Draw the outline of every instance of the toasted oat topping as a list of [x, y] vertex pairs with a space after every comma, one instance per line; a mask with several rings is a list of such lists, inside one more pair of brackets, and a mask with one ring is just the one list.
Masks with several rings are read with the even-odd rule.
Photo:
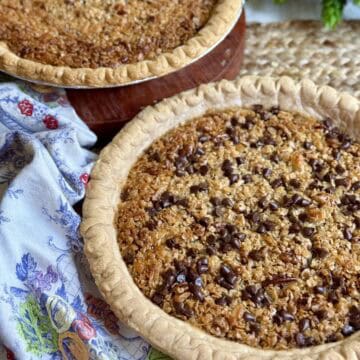
[[12, 51], [21, 57], [39, 62], [58, 66], [83, 67], [95, 68], [100, 67], [115, 67], [121, 64], [133, 63], [146, 59], [152, 59], [161, 53], [170, 51], [183, 44], [197, 33], [206, 23], [217, 0], [126, 0], [65, 0], [39, 1], [1, 0], [0, 5], [0, 41], [4, 41]]
[[122, 254], [136, 283], [146, 296], [168, 313], [203, 329], [213, 335], [230, 339], [255, 347], [269, 349], [282, 349], [311, 346], [339, 340], [360, 330], [360, 145], [335, 127], [330, 119], [320, 122], [312, 118], [274, 108], [267, 110], [258, 105], [251, 110], [233, 109], [222, 112], [211, 112], [171, 131], [154, 143], [131, 170], [124, 188], [118, 214], [118, 239]]

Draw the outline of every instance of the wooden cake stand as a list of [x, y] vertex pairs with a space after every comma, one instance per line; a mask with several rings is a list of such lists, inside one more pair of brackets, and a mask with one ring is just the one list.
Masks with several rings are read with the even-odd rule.
[[197, 86], [201, 84], [224, 79], [234, 79], [239, 73], [243, 58], [245, 41], [245, 14], [243, 14], [231, 32], [216, 48], [199, 60], [183, 69], [165, 76], [137, 84], [116, 88], [84, 90], [67, 90], [68, 98], [78, 114], [98, 136], [100, 144], [108, 142], [121, 128], [125, 123], [133, 118], [144, 107], [151, 105], [164, 98], [172, 96], [180, 92]]

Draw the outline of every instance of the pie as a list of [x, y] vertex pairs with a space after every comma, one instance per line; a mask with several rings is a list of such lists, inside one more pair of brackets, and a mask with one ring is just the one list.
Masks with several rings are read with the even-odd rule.
[[236, 81], [207, 85], [179, 95], [145, 110], [106, 147], [93, 171], [85, 202], [82, 229], [88, 259], [98, 287], [119, 318], [136, 330], [158, 348], [177, 359], [296, 359], [355, 359], [360, 356], [360, 180], [360, 104], [356, 99], [327, 87], [317, 87], [310, 81], [295, 83], [288, 78], [279, 79], [248, 77]]
[[0, 4], [0, 69], [18, 76], [60, 85], [85, 86], [107, 86], [117, 84], [124, 84], [166, 74], [185, 66], [203, 55], [218, 43], [233, 27], [241, 12], [242, 0], [185, 0], [179, 1], [157, 0], [91, 0], [87, 1], [73, 0], [37, 1], [2, 0]]

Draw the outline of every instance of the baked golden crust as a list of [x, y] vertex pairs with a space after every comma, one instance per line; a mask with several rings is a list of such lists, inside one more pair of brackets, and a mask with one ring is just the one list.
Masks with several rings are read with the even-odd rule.
[[134, 165], [123, 188], [117, 223], [120, 249], [135, 282], [146, 296], [168, 313], [202, 328], [211, 334], [259, 348], [278, 349], [312, 346], [340, 340], [360, 329], [360, 143], [354, 142], [333, 126], [329, 119], [320, 122], [312, 118], [274, 108], [268, 111], [257, 105], [254, 110], [234, 109], [218, 112], [211, 112], [171, 131], [154, 143]]
[[101, 292], [119, 317], [159, 348], [176, 358], [203, 359], [286, 359], [356, 359], [360, 353], [359, 334], [356, 333], [347, 339], [338, 342], [301, 349], [294, 349], [282, 351], [261, 350], [241, 344], [216, 338], [201, 331], [184, 322], [166, 314], [145, 298], [133, 282], [118, 249], [116, 227], [114, 223], [118, 205], [118, 196], [125, 183], [130, 169], [144, 150], [155, 140], [184, 121], [201, 116], [209, 109], [216, 110], [237, 107], [248, 107], [256, 103], [261, 103], [267, 108], [278, 106], [287, 111], [299, 112], [318, 118], [331, 117], [337, 125], [351, 133], [356, 139], [360, 139], [360, 103], [349, 95], [338, 94], [335, 90], [326, 87], [318, 88], [308, 80], [295, 85], [288, 77], [277, 80], [266, 78], [247, 77], [236, 82], [222, 82], [218, 84], [203, 86], [196, 90], [185, 93], [161, 103], [154, 108], [149, 108], [140, 114], [135, 121], [126, 127], [102, 153], [93, 173], [84, 207], [84, 221], [81, 228], [85, 239], [87, 253], [93, 274]]
[[3, 1], [0, 5], [0, 67], [5, 71], [33, 80], [43, 81], [57, 85], [84, 86], [107, 86], [125, 84], [167, 74], [188, 64], [203, 55], [219, 42], [231, 29], [239, 16], [242, 6], [242, 1], [218, 0], [186, 0], [179, 3], [160, 0], [145, 2], [139, 0], [121, 1], [100, 1], [94, 0], [86, 2], [58, 0], [54, 2], [39, 1], [34, 3], [15, 1]]

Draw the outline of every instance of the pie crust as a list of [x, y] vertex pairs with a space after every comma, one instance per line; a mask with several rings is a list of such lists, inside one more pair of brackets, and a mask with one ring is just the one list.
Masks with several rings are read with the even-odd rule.
[[162, 53], [152, 60], [144, 60], [130, 64], [124, 64], [114, 68], [109, 67], [89, 68], [73, 68], [66, 66], [52, 66], [21, 58], [9, 49], [5, 42], [0, 41], [0, 70], [23, 79], [58, 86], [86, 88], [97, 87], [108, 87], [136, 83], [165, 75], [185, 67], [203, 56], [214, 48], [231, 30], [241, 15], [243, 4], [243, 0], [218, 0], [218, 1], [208, 22], [196, 35], [182, 45], [169, 52]]
[[130, 169], [140, 155], [153, 141], [181, 123], [204, 114], [208, 109], [216, 110], [234, 107], [249, 107], [255, 104], [261, 104], [266, 107], [279, 106], [283, 110], [300, 112], [319, 119], [330, 117], [338, 126], [356, 139], [360, 139], [360, 102], [348, 94], [340, 93], [329, 87], [318, 87], [308, 80], [297, 83], [287, 77], [278, 79], [254, 77], [246, 77], [233, 82], [225, 81], [200, 87], [161, 102], [155, 106], [147, 108], [142, 112], [116, 136], [112, 143], [103, 150], [91, 176], [83, 209], [83, 220], [81, 231], [85, 241], [85, 251], [89, 261], [94, 278], [102, 294], [118, 317], [159, 349], [177, 359], [345, 359], [354, 360], [360, 358], [360, 332], [338, 342], [306, 348], [281, 351], [255, 349], [242, 344], [214, 337], [190, 325], [167, 314], [145, 297], [134, 283], [118, 248], [116, 228], [114, 224], [121, 190]]

